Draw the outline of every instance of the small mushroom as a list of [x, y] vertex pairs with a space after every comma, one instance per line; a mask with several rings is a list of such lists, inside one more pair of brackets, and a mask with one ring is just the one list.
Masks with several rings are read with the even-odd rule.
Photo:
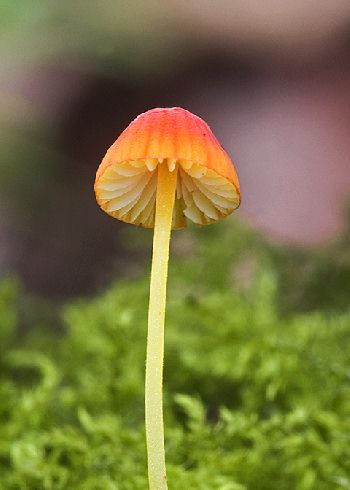
[[238, 177], [232, 162], [211, 131], [208, 125], [199, 117], [181, 107], [152, 109], [138, 116], [124, 131], [109, 149], [97, 171], [95, 185], [96, 200], [100, 207], [111, 216], [125, 222], [154, 229], [149, 305], [145, 391], [145, 415], [149, 486], [151, 490], [167, 490], [165, 461], [162, 392], [164, 345], [164, 326], [169, 249], [171, 230], [186, 227], [188, 219], [198, 225], [207, 225], [227, 216], [240, 205], [240, 194]]

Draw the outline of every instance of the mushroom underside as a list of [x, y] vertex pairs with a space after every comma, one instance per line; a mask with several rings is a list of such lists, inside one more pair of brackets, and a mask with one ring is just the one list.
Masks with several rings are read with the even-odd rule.
[[97, 200], [102, 209], [112, 216], [120, 220], [150, 228], [154, 226], [157, 179], [157, 168], [159, 164], [167, 165], [170, 172], [174, 171], [178, 165], [177, 183], [172, 225], [173, 229], [186, 227], [188, 219], [199, 225], [209, 224], [230, 214], [240, 204], [240, 197], [234, 185], [229, 181], [212, 170], [187, 160], [148, 158], [150, 159], [131, 160], [109, 166], [95, 184]]

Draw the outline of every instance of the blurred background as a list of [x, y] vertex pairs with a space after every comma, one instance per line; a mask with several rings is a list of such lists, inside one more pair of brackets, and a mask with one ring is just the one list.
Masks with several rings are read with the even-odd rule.
[[96, 207], [93, 191], [94, 174], [106, 150], [130, 121], [139, 113], [157, 106], [182, 106], [204, 118], [236, 163], [242, 186], [243, 204], [235, 217], [266, 234], [269, 240], [287, 246], [325, 248], [344, 232], [346, 225], [345, 209], [350, 187], [350, 2], [346, 0], [284, 0], [230, 0], [189, 2], [184, 0], [88, 1], [22, 1], [1, 0], [0, 5], [0, 153], [0, 273], [16, 272], [28, 290], [54, 299], [95, 292], [117, 275], [134, 274], [138, 263], [149, 260], [148, 251], [130, 249], [121, 237], [126, 226], [111, 219]]

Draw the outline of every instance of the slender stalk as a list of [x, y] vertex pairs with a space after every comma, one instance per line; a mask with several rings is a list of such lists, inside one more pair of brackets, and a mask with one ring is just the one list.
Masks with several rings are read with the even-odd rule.
[[146, 363], [145, 402], [146, 437], [148, 458], [148, 474], [150, 490], [167, 490], [164, 443], [163, 409], [162, 390], [164, 347], [164, 327], [169, 250], [172, 220], [176, 186], [177, 167], [173, 172], [169, 172], [167, 163], [158, 164], [158, 179], [156, 201], [156, 207], [151, 274], [148, 320], [147, 354]]

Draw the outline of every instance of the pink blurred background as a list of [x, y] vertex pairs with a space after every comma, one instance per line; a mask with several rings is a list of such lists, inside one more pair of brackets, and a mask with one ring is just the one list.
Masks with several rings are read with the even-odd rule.
[[266, 234], [271, 241], [310, 247], [321, 246], [337, 237], [345, 227], [345, 210], [350, 188], [350, 4], [347, 0], [324, 1], [265, 1], [251, 0], [186, 2], [182, 0], [124, 2], [120, 1], [72, 2], [64, 1], [54, 4], [49, 2], [3, 3], [0, 84], [2, 96], [0, 112], [1, 157], [0, 172], [0, 272], [17, 271], [30, 289], [58, 296], [89, 292], [102, 282], [101, 276], [111, 260], [132, 264], [135, 257], [122, 246], [118, 237], [122, 227], [100, 213], [95, 203], [92, 188], [95, 171], [106, 149], [134, 116], [155, 106], [183, 106], [204, 118], [235, 161], [241, 181], [243, 202], [237, 217]]

